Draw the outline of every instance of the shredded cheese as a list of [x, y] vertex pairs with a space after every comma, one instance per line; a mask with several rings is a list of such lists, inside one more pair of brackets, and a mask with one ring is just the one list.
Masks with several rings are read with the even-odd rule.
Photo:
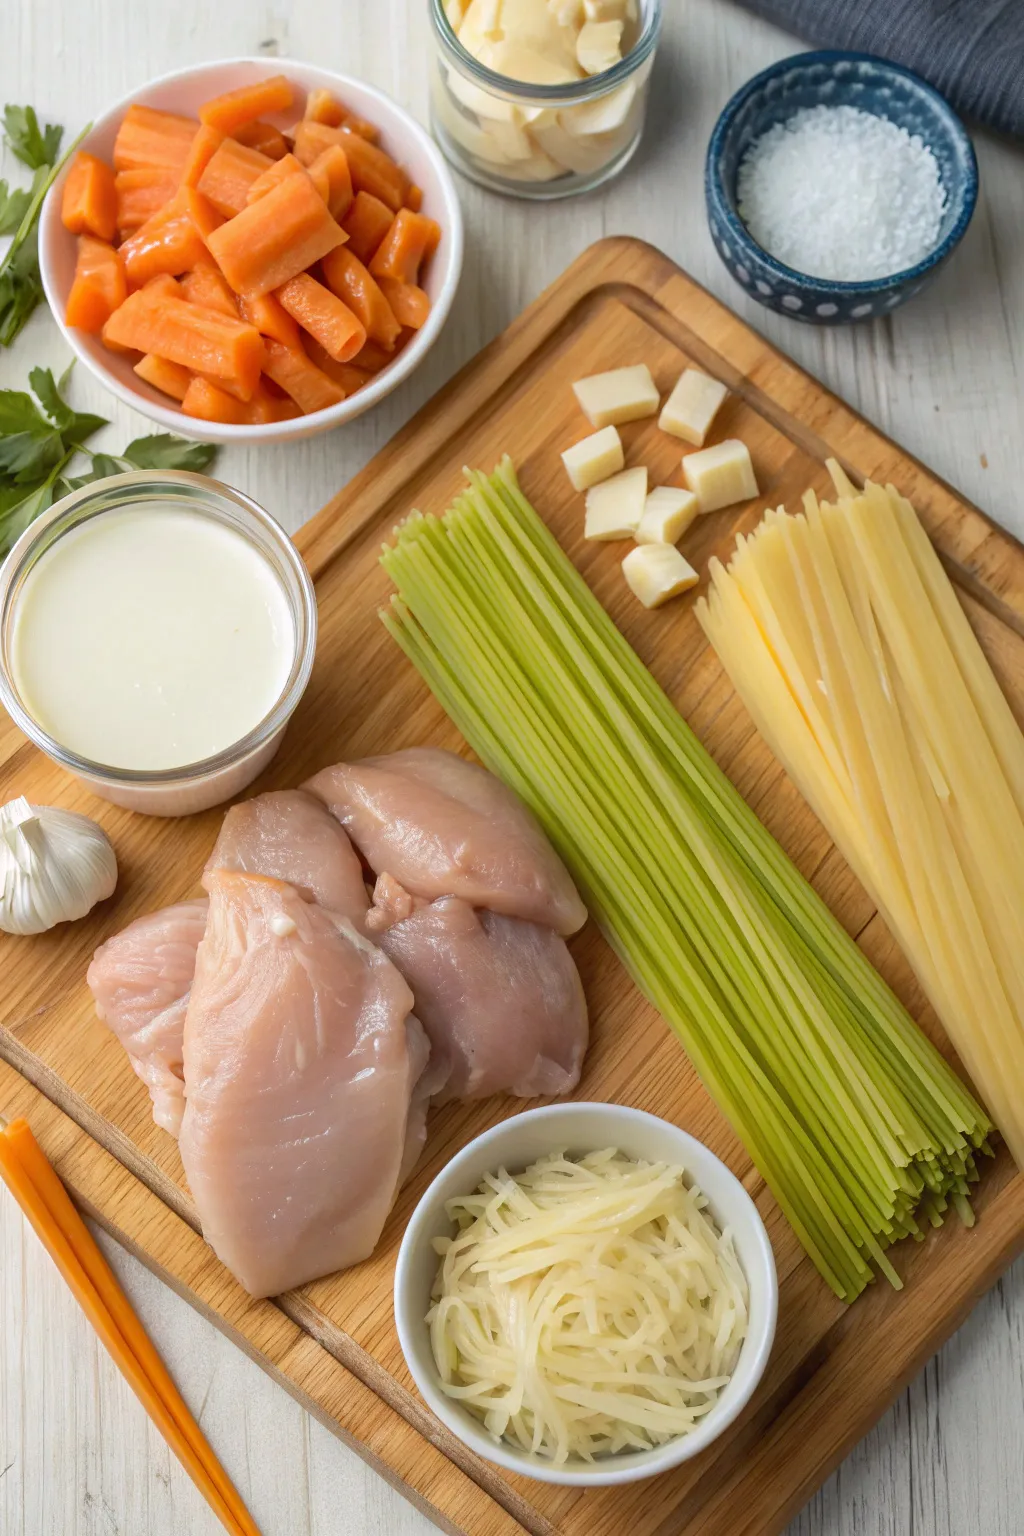
[[573, 1457], [587, 1462], [623, 1451], [650, 1449], [692, 1431], [713, 1406], [735, 1369], [748, 1324], [748, 1289], [728, 1231], [718, 1232], [700, 1189], [686, 1183], [683, 1168], [630, 1160], [613, 1148], [575, 1159], [556, 1151], [513, 1178], [503, 1169], [485, 1178], [476, 1193], [447, 1204], [458, 1235], [434, 1242], [442, 1259], [427, 1320], [443, 1390], [482, 1419], [490, 1434], [561, 1465]]

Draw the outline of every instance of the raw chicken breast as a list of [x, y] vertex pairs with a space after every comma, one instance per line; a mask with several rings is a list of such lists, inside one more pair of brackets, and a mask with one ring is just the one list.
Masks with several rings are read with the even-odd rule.
[[267, 875], [292, 884], [306, 900], [315, 902], [361, 925], [369, 903], [360, 861], [343, 829], [318, 799], [301, 791], [271, 791], [229, 808], [206, 867]]
[[184, 1108], [182, 1041], [184, 1019], [195, 968], [197, 949], [206, 926], [208, 902], [203, 898], [145, 915], [100, 946], [94, 955], [85, 978], [94, 996], [97, 1015], [117, 1036], [129, 1056], [133, 1069], [149, 1089], [156, 1124], [177, 1136]]
[[586, 920], [587, 913], [568, 873], [534, 818], [514, 793], [486, 770], [444, 750], [418, 748], [326, 768], [303, 786], [324, 801], [343, 826], [376, 875], [391, 873], [409, 893], [431, 900], [452, 894], [473, 905], [549, 926], [564, 935], [575, 932]]
[[303, 901], [292, 886], [268, 877], [212, 870], [204, 878], [211, 905], [185, 1022], [184, 1064], [188, 1095], [180, 1137], [182, 1159], [207, 1240], [251, 1295], [270, 1296], [359, 1261], [372, 1253], [394, 1199], [404, 1156], [416, 1072], [422, 1069], [422, 1051], [409, 1018], [413, 996], [395, 966], [346, 919]]
[[588, 1040], [587, 1008], [579, 976], [564, 940], [548, 927], [472, 907], [457, 897], [443, 897], [429, 904], [412, 899], [393, 879], [384, 875], [378, 884], [367, 925], [413, 989], [415, 1010], [430, 1039], [434, 1091], [442, 1101], [452, 1098], [475, 1099], [501, 1092], [523, 1097], [563, 1094], [577, 1085]]

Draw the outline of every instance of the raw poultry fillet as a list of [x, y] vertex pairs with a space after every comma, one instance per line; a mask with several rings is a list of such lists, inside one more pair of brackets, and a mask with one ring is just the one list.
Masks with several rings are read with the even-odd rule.
[[547, 927], [484, 909], [476, 910], [458, 897], [446, 896], [429, 903], [415, 899], [387, 875], [378, 880], [368, 925], [374, 938], [398, 967], [413, 990], [415, 1011], [430, 1039], [437, 1099], [476, 1099], [503, 1092], [522, 1097], [564, 1094], [577, 1085], [588, 1040], [587, 1008], [578, 972], [563, 938]]
[[94, 997], [97, 1015], [116, 1035], [128, 1054], [133, 1068], [150, 1092], [155, 1123], [177, 1136], [184, 1108], [184, 1086], [182, 1072], [182, 1039], [185, 1013], [195, 968], [197, 949], [206, 926], [208, 902], [203, 899], [166, 908], [139, 918], [98, 948], [88, 969], [86, 981]]
[[221, 830], [205, 867], [267, 875], [294, 885], [301, 896], [346, 917], [361, 927], [369, 903], [360, 861], [342, 827], [317, 798], [298, 790], [267, 792], [231, 807], [225, 815]]
[[456, 895], [472, 906], [539, 923], [567, 936], [582, 927], [588, 915], [570, 876], [533, 817], [516, 795], [489, 772], [445, 750], [417, 748], [325, 768], [302, 786], [322, 800], [341, 823], [375, 874], [389, 873], [411, 894], [429, 900]]
[[273, 1295], [359, 1261], [372, 1253], [393, 1202], [403, 1161], [415, 1075], [423, 1065], [409, 987], [387, 957], [348, 921], [302, 899], [291, 885], [264, 876], [210, 870], [204, 878], [211, 902], [185, 1021], [184, 1070], [189, 1092], [178, 1145], [207, 1242], [253, 1296]]

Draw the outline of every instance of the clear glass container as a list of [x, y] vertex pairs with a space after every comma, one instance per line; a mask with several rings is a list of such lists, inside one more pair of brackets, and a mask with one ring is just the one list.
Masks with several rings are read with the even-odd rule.
[[[315, 589], [297, 550], [277, 521], [253, 501], [226, 485], [198, 474], [171, 471], [160, 473], [145, 470], [114, 476], [83, 487], [54, 505], [25, 530], [0, 568], [0, 701], [18, 726], [39, 750], [102, 798], [132, 810], [163, 817], [191, 814], [228, 800], [245, 788], [274, 757], [288, 721], [308, 684], [316, 647], [317, 615]], [[12, 663], [12, 642], [20, 593], [31, 570], [59, 539], [88, 520], [140, 502], [157, 502], [219, 521], [244, 537], [262, 555], [281, 583], [292, 617], [294, 648], [290, 669], [275, 705], [244, 737], [202, 761], [163, 770], [122, 769], [85, 759], [64, 747], [37, 723], [19, 693]]]
[[470, 179], [494, 191], [534, 200], [550, 200], [591, 190], [620, 173], [636, 151], [643, 131], [650, 75], [661, 25], [661, 0], [633, 0], [623, 36], [627, 49], [620, 61], [602, 72], [563, 84], [532, 84], [507, 77], [475, 58], [459, 40], [448, 13], [460, 0], [430, 0], [435, 46], [431, 83], [431, 127], [449, 162]]

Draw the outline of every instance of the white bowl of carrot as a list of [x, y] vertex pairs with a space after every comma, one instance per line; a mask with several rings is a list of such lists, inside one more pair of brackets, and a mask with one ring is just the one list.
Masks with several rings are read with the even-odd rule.
[[367, 411], [411, 374], [432, 346], [451, 309], [463, 261], [462, 219], [452, 176], [427, 131], [383, 93], [357, 80], [290, 60], [243, 58], [196, 66], [164, 76], [123, 99], [98, 119], [46, 198], [40, 222], [40, 264], [46, 296], [62, 333], [79, 358], [118, 397], [170, 431], [221, 443], [295, 440], [329, 430]]

